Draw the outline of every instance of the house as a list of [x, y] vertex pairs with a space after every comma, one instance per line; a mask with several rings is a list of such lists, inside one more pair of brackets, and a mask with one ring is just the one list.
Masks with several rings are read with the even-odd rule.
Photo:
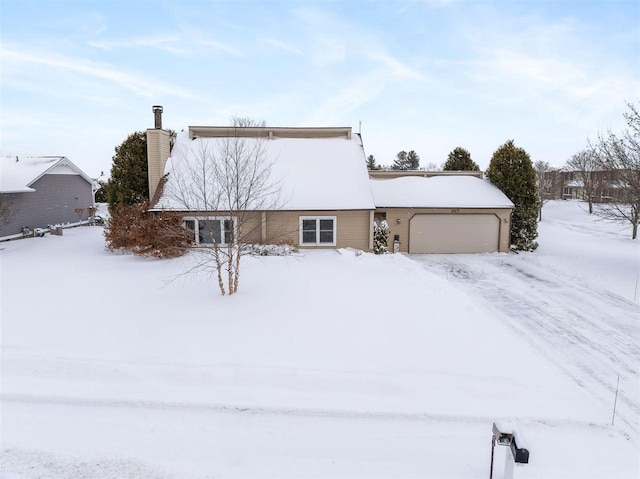
[[385, 172], [368, 172], [361, 136], [349, 128], [221, 127], [191, 126], [179, 133], [171, 152], [169, 132], [162, 129], [161, 107], [154, 107], [155, 128], [147, 130], [149, 185], [153, 211], [179, 211], [184, 215], [186, 228], [192, 230], [194, 243], [225, 243], [239, 226], [232, 223], [226, 199], [215, 198], [215, 191], [205, 191], [208, 184], [206, 158], [229, 147], [260, 151], [271, 166], [270, 181], [278, 186], [278, 203], [266, 204], [263, 197], [242, 209], [247, 212], [242, 221], [243, 234], [249, 243], [289, 243], [301, 248], [353, 248], [369, 251], [373, 249], [373, 228], [375, 220], [386, 217], [397, 251], [414, 253], [495, 252], [509, 250], [509, 224], [513, 205], [503, 193], [473, 172], [466, 174], [455, 172], [435, 174], [431, 172], [394, 173], [394, 177], [384, 178]]
[[31, 229], [42, 228], [51, 225], [76, 222], [89, 219], [88, 208], [94, 206], [94, 181], [67, 158], [62, 156], [50, 156], [46, 157], [0, 157], [0, 207], [3, 212], [0, 223], [0, 238], [20, 234], [25, 226]]
[[625, 187], [624, 182], [620, 180], [624, 175], [619, 171], [599, 169], [584, 173], [588, 176], [588, 181], [586, 181], [588, 188], [585, 188], [585, 183], [584, 178], [581, 172], [570, 170], [566, 168], [560, 168], [545, 173], [545, 184], [547, 185], [543, 194], [545, 199], [563, 199], [568, 200], [572, 199], [587, 200], [587, 190], [591, 190], [591, 200], [595, 203], [607, 203], [621, 196]]

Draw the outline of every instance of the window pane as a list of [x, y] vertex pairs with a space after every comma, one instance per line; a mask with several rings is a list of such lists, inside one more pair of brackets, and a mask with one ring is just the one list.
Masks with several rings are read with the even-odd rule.
[[333, 231], [333, 220], [320, 220], [320, 229], [321, 231], [325, 231], [329, 230]]
[[212, 244], [214, 239], [213, 234], [213, 220], [199, 220], [198, 222], [199, 242], [202, 244]]
[[193, 242], [195, 242], [195, 221], [193, 220], [185, 220], [185, 228], [187, 231], [187, 237]]
[[213, 225], [213, 237], [214, 241], [218, 244], [222, 244], [222, 236], [221, 221], [219, 220], [214, 220], [212, 221]]
[[321, 231], [320, 234], [320, 243], [333, 243], [333, 230], [329, 231]]
[[316, 242], [316, 219], [302, 219], [302, 243], [305, 244], [310, 244], [308, 243], [315, 244]]
[[224, 242], [227, 243], [232, 243], [233, 241], [233, 221], [231, 220], [224, 220]]
[[319, 220], [320, 226], [320, 243], [333, 243], [334, 239], [333, 228], [334, 224], [333, 220], [325, 220]]

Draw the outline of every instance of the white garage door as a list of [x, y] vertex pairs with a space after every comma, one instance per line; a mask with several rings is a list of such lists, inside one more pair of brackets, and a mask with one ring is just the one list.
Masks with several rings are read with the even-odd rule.
[[418, 214], [411, 219], [409, 232], [410, 240], [409, 253], [472, 253], [495, 252], [499, 250], [499, 235], [500, 221], [497, 216], [490, 214]]

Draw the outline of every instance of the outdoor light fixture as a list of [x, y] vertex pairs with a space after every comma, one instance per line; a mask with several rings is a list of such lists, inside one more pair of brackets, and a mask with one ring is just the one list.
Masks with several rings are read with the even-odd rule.
[[400, 224], [401, 222], [400, 218], [397, 218], [396, 220], [397, 224]]

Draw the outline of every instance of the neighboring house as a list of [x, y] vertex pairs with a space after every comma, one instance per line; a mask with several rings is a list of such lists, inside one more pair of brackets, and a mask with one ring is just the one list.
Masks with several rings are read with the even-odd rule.
[[[49, 157], [0, 157], [0, 199], [2, 206], [8, 213], [0, 223], [0, 237], [12, 236], [21, 233], [23, 227], [36, 228], [43, 228], [49, 225], [72, 223], [88, 219], [88, 208], [94, 206], [94, 182], [66, 157], [53, 156]], [[84, 210], [78, 215], [80, 209]]]
[[272, 163], [271, 180], [280, 186], [282, 202], [272, 208], [251, 204], [245, 209], [250, 212], [242, 227], [249, 241], [259, 243], [287, 243], [302, 248], [353, 248], [369, 251], [373, 249], [373, 227], [376, 219], [386, 218], [390, 227], [390, 250], [394, 247], [393, 240], [397, 237], [396, 249], [403, 252], [489, 252], [509, 250], [509, 223], [513, 205], [503, 193], [473, 172], [462, 174], [458, 172], [368, 172], [361, 136], [348, 128], [190, 127], [178, 134], [173, 148], [170, 152], [168, 131], [162, 129], [156, 108], [156, 128], [147, 130], [149, 183], [153, 211], [168, 210], [182, 213], [196, 243], [214, 241], [224, 244], [237, 226], [232, 223], [223, 205], [213, 210], [196, 190], [204, 183], [191, 168], [199, 164], [205, 152], [218, 151], [230, 138], [260, 144], [268, 161]]
[[[575, 171], [570, 171], [563, 168], [545, 173], [549, 179], [550, 187], [545, 193], [545, 199], [563, 199], [568, 200], [572, 199], [587, 200], [587, 195], [579, 172]], [[590, 173], [590, 178], [594, 186], [594, 191], [592, 195], [592, 201], [595, 203], [606, 203], [611, 201], [621, 194], [624, 187], [618, 179], [619, 172], [611, 170], [595, 170]]]

